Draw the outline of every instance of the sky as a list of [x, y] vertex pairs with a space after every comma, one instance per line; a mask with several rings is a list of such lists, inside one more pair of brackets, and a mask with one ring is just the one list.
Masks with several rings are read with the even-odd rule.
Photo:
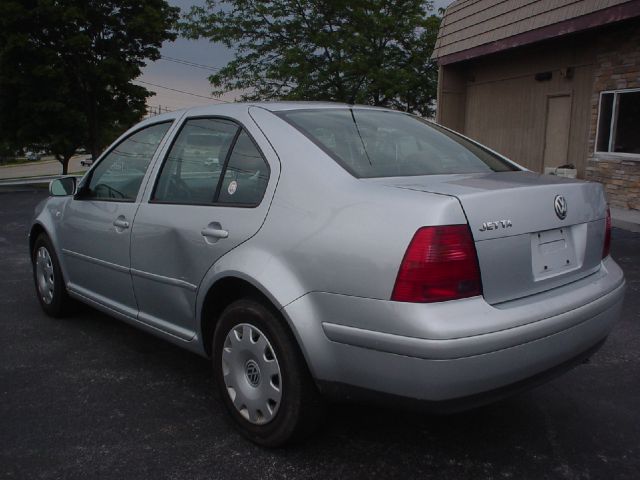
[[[172, 110], [211, 103], [220, 103], [210, 96], [211, 88], [208, 78], [213, 72], [215, 68], [220, 68], [233, 58], [233, 51], [220, 44], [212, 43], [205, 39], [193, 40], [179, 38], [173, 42], [164, 42], [160, 51], [162, 58], [153, 62], [149, 62], [142, 70], [142, 75], [135, 81], [157, 94], [147, 100], [149, 106], [156, 109], [160, 106], [164, 109]], [[190, 7], [197, 4], [201, 5], [204, 1], [192, 0], [167, 0], [171, 5], [180, 7], [183, 12], [188, 11]], [[447, 7], [453, 0], [434, 0], [434, 8]], [[226, 94], [219, 98], [228, 101], [234, 101], [234, 94]], [[173, 90], [179, 90], [186, 93], [177, 92]]]

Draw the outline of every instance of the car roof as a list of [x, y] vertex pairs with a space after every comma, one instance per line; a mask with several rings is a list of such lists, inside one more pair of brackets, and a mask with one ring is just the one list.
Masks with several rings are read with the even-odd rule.
[[269, 111], [274, 112], [297, 110], [311, 110], [344, 109], [352, 108], [363, 109], [387, 111], [394, 111], [387, 108], [372, 106], [334, 102], [316, 101], [274, 101], [272, 102], [234, 102], [214, 103], [191, 107], [161, 114], [150, 117], [144, 120], [135, 126], [136, 129], [143, 126], [174, 120], [184, 115], [191, 117], [195, 116], [222, 115], [232, 115], [246, 112], [248, 108], [253, 107], [262, 108]]
[[273, 101], [271, 102], [235, 102], [215, 103], [191, 107], [155, 116], [154, 119], [172, 118], [177, 114], [187, 113], [189, 115], [197, 114], [200, 115], [221, 113], [219, 111], [243, 110], [249, 107], [258, 107], [274, 112], [291, 110], [338, 109], [357, 108], [383, 110], [390, 110], [385, 108], [372, 106], [335, 102], [315, 101]]
[[327, 108], [336, 109], [344, 109], [354, 106], [344, 103], [334, 102], [312, 101], [281, 101], [276, 102], [258, 102], [251, 104], [251, 105], [260, 107], [270, 111], [300, 110], [319, 109], [329, 109]]

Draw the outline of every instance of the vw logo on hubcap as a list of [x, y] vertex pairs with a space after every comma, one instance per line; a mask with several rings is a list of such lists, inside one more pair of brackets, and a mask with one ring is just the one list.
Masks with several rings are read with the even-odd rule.
[[260, 369], [257, 363], [253, 360], [249, 360], [245, 366], [245, 373], [247, 380], [251, 386], [256, 387], [259, 385], [261, 376], [260, 373]]
[[563, 195], [557, 195], [554, 200], [554, 207], [556, 214], [560, 220], [564, 220], [567, 215], [567, 202]]

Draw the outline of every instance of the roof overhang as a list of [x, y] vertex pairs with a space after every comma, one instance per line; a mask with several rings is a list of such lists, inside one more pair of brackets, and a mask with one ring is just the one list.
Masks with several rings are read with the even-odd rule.
[[487, 55], [553, 38], [591, 29], [640, 16], [640, 0], [626, 3], [607, 8], [532, 30], [521, 33], [516, 35], [436, 58], [439, 65], [446, 65], [460, 62]]

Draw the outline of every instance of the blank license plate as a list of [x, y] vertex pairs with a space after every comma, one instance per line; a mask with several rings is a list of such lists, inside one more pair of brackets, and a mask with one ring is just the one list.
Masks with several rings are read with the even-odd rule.
[[571, 227], [549, 230], [531, 234], [532, 271], [535, 280], [539, 280], [565, 273], [578, 267], [576, 260], [576, 255], [571, 232]]

